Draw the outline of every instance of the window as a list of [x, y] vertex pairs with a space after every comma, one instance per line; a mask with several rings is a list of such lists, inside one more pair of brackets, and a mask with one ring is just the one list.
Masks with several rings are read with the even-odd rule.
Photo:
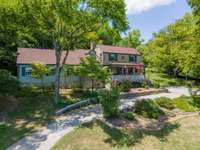
[[137, 56], [135, 55], [129, 55], [129, 62], [137, 62]]
[[123, 68], [119, 67], [117, 69], [117, 75], [121, 75], [122, 73], [122, 69]]
[[32, 72], [31, 68], [26, 68], [25, 75], [27, 77], [31, 77], [32, 73]]
[[31, 68], [22, 67], [21, 69], [22, 73], [22, 77], [28, 77], [32, 75], [32, 73]]
[[27, 68], [23, 67], [21, 69], [22, 73], [22, 77], [25, 77], [25, 69]]
[[109, 61], [117, 61], [118, 59], [117, 58], [117, 54], [111, 53], [113, 54], [109, 54]]

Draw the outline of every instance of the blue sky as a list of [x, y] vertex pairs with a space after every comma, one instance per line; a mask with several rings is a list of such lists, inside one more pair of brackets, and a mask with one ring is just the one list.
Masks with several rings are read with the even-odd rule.
[[139, 29], [141, 32], [142, 38], [146, 40], [145, 41], [149, 40], [152, 36], [152, 32], [157, 32], [164, 27], [169, 24], [174, 22], [176, 19], [180, 18], [187, 12], [191, 12], [191, 10], [187, 3], [187, 0], [126, 0], [127, 8], [127, 13], [130, 27]]

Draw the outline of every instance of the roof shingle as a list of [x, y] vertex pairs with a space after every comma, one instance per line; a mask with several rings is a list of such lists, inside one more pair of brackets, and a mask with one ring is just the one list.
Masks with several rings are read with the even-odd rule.
[[103, 52], [110, 53], [114, 53], [127, 54], [131, 54], [140, 55], [140, 54], [137, 50], [133, 48], [129, 48], [116, 46], [102, 45], [97, 45], [97, 49], [98, 48]]
[[[51, 49], [44, 49], [26, 48], [18, 48], [17, 55], [17, 64], [30, 64], [35, 61], [44, 63], [45, 64], [56, 64], [56, 62], [55, 51]], [[87, 56], [85, 55], [90, 51], [82, 49], [77, 49], [79, 50], [70, 51], [67, 58], [66, 63], [67, 64], [72, 65], [76, 65], [80, 63], [80, 58]], [[65, 51], [64, 51], [61, 58], [61, 63], [66, 53]]]

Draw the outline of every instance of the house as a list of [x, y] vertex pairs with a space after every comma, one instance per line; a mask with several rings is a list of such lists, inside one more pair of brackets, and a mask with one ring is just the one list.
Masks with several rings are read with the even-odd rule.
[[97, 45], [95, 49], [96, 57], [98, 61], [104, 65], [109, 66], [112, 72], [112, 80], [122, 81], [123, 80], [127, 79], [131, 81], [135, 81], [142, 82], [144, 79], [142, 72], [141, 57], [139, 53], [136, 49], [132, 48], [127, 48], [114, 46], [102, 45]]
[[[131, 81], [137, 81], [142, 82], [144, 78], [142, 74], [142, 66], [140, 63], [140, 56], [136, 49], [112, 46], [101, 45], [97, 45], [96, 47], [90, 50], [79, 49], [69, 52], [68, 57], [65, 63], [69, 65], [74, 66], [79, 65], [81, 59], [89, 55], [95, 55], [98, 61], [102, 64], [110, 68], [112, 72], [112, 80], [123, 81], [121, 80], [127, 79]], [[56, 61], [55, 55], [55, 51], [50, 49], [45, 49], [23, 48], [18, 48], [17, 55], [17, 72], [18, 80], [23, 84], [40, 84], [40, 81], [31, 77], [31, 64], [34, 62], [41, 62], [47, 65], [50, 69], [54, 70]], [[68, 75], [62, 71], [61, 76], [61, 85], [69, 87], [74, 87], [84, 85], [90, 85], [89, 80], [73, 75]], [[51, 74], [46, 75], [44, 81], [45, 85], [49, 85], [53, 84], [55, 79], [53, 74], [49, 73]], [[65, 50], [61, 57], [61, 63], [64, 58], [65, 54]]]

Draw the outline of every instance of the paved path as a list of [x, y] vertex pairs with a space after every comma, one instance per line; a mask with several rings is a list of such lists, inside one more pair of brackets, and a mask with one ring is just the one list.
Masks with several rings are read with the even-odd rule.
[[[8, 148], [7, 150], [48, 150], [61, 138], [66, 134], [73, 130], [74, 128], [78, 127], [81, 123], [90, 121], [95, 118], [102, 117], [101, 110], [99, 105], [94, 105], [92, 106], [67, 113], [63, 116], [59, 117], [55, 122], [51, 123], [46, 127], [43, 128], [39, 131], [30, 135], [25, 137], [19, 141]], [[136, 100], [147, 98], [153, 99], [159, 97], [166, 97], [173, 98], [178, 97], [182, 95], [184, 95], [188, 96], [189, 94], [188, 89], [183, 87], [171, 87], [173, 88], [168, 88], [169, 92], [170, 93], [164, 93], [152, 95], [137, 97], [133, 99], [122, 99], [120, 103], [121, 103], [120, 108], [122, 109], [131, 105], [132, 106]]]

